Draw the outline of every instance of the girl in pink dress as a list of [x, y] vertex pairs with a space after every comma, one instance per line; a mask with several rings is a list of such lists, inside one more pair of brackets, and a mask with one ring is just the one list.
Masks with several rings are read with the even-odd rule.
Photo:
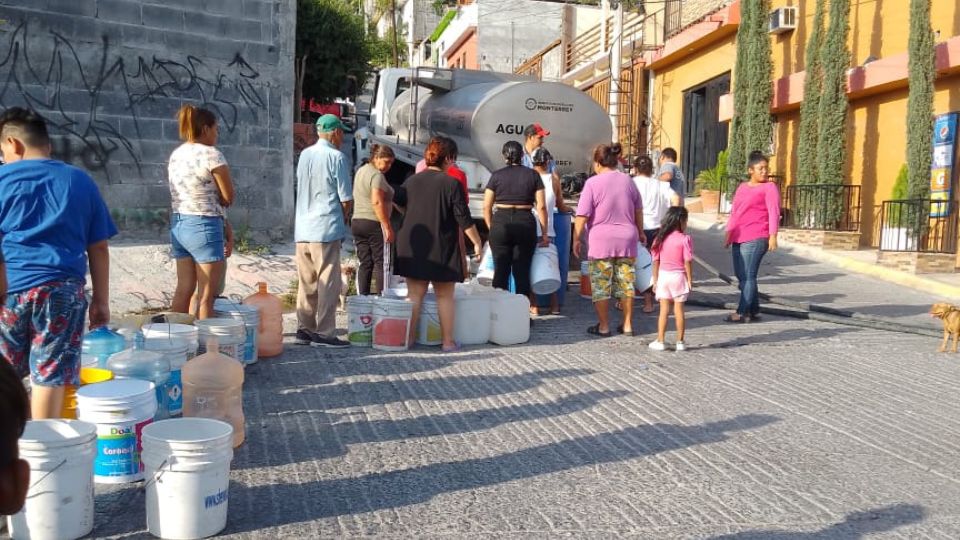
[[693, 245], [692, 239], [685, 231], [687, 225], [688, 213], [687, 208], [675, 206], [668, 209], [659, 231], [652, 244], [651, 252], [653, 259], [653, 276], [655, 295], [660, 304], [657, 339], [649, 344], [650, 349], [661, 351], [665, 350], [665, 333], [672, 303], [675, 320], [677, 340], [675, 346], [676, 351], [685, 351], [684, 337], [685, 325], [684, 306], [693, 284], [692, 273]]

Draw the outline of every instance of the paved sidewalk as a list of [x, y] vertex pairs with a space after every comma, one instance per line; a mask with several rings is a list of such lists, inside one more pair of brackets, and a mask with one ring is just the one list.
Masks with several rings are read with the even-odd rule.
[[[875, 316], [880, 316], [913, 325], [937, 329], [941, 328], [928, 314], [930, 306], [935, 302], [951, 301], [951, 298], [857, 273], [828, 262], [819, 262], [811, 257], [813, 249], [799, 249], [787, 242], [781, 242], [778, 251], [766, 255], [761, 266], [759, 283], [761, 292], [777, 298], [795, 302], [803, 302]], [[715, 215], [691, 214], [688, 231], [694, 238], [695, 255], [720, 272], [732, 277], [734, 273], [729, 249], [722, 248], [724, 229], [714, 221]], [[723, 295], [731, 301], [736, 301], [738, 291], [713, 276], [702, 267], [695, 265], [695, 279], [704, 281], [698, 292]], [[960, 273], [956, 278], [960, 286]]]

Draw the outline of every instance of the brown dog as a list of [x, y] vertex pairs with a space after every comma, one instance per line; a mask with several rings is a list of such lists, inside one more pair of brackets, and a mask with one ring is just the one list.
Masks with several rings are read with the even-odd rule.
[[937, 352], [946, 352], [947, 345], [950, 337], [953, 336], [953, 346], [951, 352], [958, 353], [958, 340], [960, 340], [960, 307], [945, 303], [938, 303], [931, 306], [930, 315], [934, 317], [942, 320], [944, 331], [943, 341]]

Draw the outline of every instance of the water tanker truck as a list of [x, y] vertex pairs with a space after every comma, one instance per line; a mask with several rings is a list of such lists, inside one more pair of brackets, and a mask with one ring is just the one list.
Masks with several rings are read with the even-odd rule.
[[[426, 145], [433, 136], [446, 136], [456, 141], [459, 151], [457, 165], [466, 172], [470, 191], [479, 191], [484, 188], [492, 172], [505, 166], [500, 152], [504, 143], [511, 140], [524, 143], [523, 131], [528, 124], [538, 123], [551, 133], [544, 143], [555, 159], [558, 174], [590, 172], [592, 149], [598, 144], [611, 142], [612, 130], [607, 113], [588, 95], [570, 86], [559, 83], [538, 81], [529, 77], [485, 71], [427, 68], [392, 68], [382, 70], [376, 78], [365, 140], [358, 142], [358, 159], [366, 156], [372, 144], [384, 144], [393, 148], [397, 159], [387, 178], [391, 183], [400, 184], [423, 157]], [[481, 197], [473, 196], [470, 201], [473, 215], [479, 217]]]

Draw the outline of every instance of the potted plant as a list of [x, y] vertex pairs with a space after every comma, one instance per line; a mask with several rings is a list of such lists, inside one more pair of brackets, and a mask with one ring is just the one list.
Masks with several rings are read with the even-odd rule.
[[727, 166], [728, 152], [724, 150], [718, 153], [716, 166], [701, 171], [696, 178], [696, 186], [699, 191], [701, 203], [705, 213], [715, 213], [719, 212], [720, 195], [721, 184], [726, 181], [727, 175]]
[[[910, 251], [915, 250], [914, 232], [916, 217], [908, 205], [905, 213], [903, 205], [891, 205], [889, 213], [884, 216], [881, 226], [881, 250]], [[907, 165], [905, 163], [900, 169], [892, 189], [890, 201], [904, 201], [909, 198]]]

